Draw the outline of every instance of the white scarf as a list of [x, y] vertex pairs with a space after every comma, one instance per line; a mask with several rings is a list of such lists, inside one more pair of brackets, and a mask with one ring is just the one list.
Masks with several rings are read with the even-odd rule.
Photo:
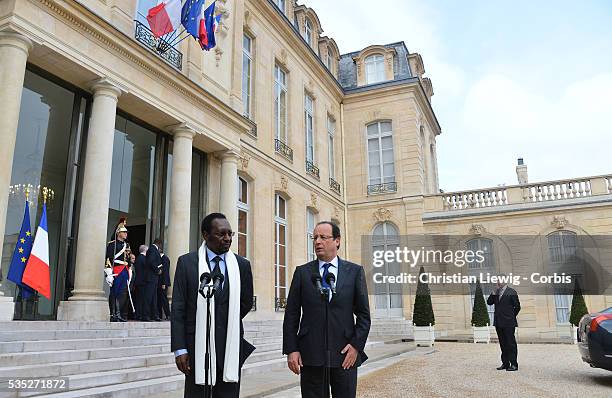
[[[239, 382], [240, 320], [240, 294], [241, 290], [239, 269], [236, 257], [230, 249], [225, 255], [225, 261], [230, 290], [227, 332], [223, 376], [223, 382]], [[196, 319], [195, 350], [195, 383], [205, 385], [205, 363], [206, 329], [207, 312], [206, 299], [198, 293]], [[210, 354], [210, 362], [209, 385], [216, 385], [215, 319], [214, 295], [211, 299], [211, 325], [209, 350]], [[207, 261], [207, 248], [204, 242], [200, 247], [198, 253], [198, 275], [210, 271]]]

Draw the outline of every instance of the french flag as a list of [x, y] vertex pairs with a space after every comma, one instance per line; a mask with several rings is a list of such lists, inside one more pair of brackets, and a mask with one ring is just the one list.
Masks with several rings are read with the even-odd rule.
[[155, 37], [160, 37], [177, 29], [181, 22], [181, 0], [161, 0], [157, 5], [149, 10], [146, 18], [149, 23], [150, 28]]
[[23, 274], [22, 282], [38, 292], [48, 299], [51, 299], [50, 278], [49, 251], [46, 204], [43, 204], [43, 211], [40, 223], [37, 230], [32, 249]]

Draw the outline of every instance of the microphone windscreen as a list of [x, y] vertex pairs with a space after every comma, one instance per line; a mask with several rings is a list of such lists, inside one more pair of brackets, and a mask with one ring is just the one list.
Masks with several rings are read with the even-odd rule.
[[326, 276], [326, 282], [329, 284], [331, 284], [332, 281], [335, 282], [335, 275], [333, 273], [329, 272]]
[[200, 282], [204, 282], [207, 283], [211, 280], [211, 276], [209, 272], [205, 272], [201, 274], [200, 278]]

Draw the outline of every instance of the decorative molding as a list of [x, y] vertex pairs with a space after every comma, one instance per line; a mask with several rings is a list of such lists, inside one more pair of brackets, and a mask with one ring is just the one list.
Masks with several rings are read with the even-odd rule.
[[219, 46], [215, 47], [215, 52], [216, 66], [219, 67], [221, 59], [223, 52], [223, 51]]
[[481, 236], [486, 232], [486, 228], [481, 224], [472, 224], [469, 230], [469, 233], [472, 235]]
[[287, 191], [288, 187], [289, 180], [288, 179], [286, 176], [281, 176], [281, 179], [280, 184], [281, 188], [285, 191]]
[[[40, 4], [48, 9], [65, 21], [71, 28], [91, 37], [95, 41], [108, 51], [113, 51], [122, 59], [133, 64], [142, 69], [155, 76], [156, 80], [169, 87], [185, 97], [195, 102], [213, 113], [218, 114], [220, 109], [217, 104], [226, 105], [212, 96], [203, 97], [198, 95], [176, 83], [174, 75], [166, 70], [161, 70], [153, 65], [149, 59], [143, 59], [136, 56], [137, 52], [128, 51], [129, 45], [121, 46], [76, 16], [60, 6], [59, 4], [51, 0], [37, 0]], [[240, 125], [235, 121], [230, 122], [235, 125]], [[144, 49], [145, 48], [134, 42], [134, 44]], [[165, 64], [164, 60], [160, 60], [161, 63]]]
[[311, 191], [310, 198], [310, 206], [315, 209], [318, 210], [318, 196], [316, 193], [312, 193]]
[[554, 216], [554, 217], [551, 223], [552, 226], [557, 229], [564, 229], [569, 223], [565, 216]]
[[251, 158], [248, 154], [244, 153], [242, 153], [239, 158], [240, 169], [243, 171], [247, 171], [248, 170], [249, 162]]
[[378, 208], [373, 214], [375, 220], [379, 222], [383, 222], [388, 221], [391, 219], [392, 215], [391, 211], [389, 209], [383, 208]]
[[333, 217], [338, 220], [340, 220], [341, 215], [341, 211], [339, 207], [335, 206], [334, 207]]

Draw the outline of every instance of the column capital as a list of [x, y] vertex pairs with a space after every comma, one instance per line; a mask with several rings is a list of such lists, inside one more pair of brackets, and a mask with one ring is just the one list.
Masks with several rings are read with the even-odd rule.
[[191, 124], [184, 122], [173, 125], [167, 126], [165, 129], [172, 133], [175, 138], [186, 138], [192, 141], [197, 132], [195, 128]]
[[0, 31], [0, 47], [4, 47], [8, 46], [16, 48], [24, 52], [27, 56], [32, 48], [33, 44], [31, 40], [26, 36], [20, 33], [11, 31]]
[[218, 156], [222, 161], [223, 162], [233, 162], [237, 163], [239, 158], [240, 158], [240, 154], [239, 150], [235, 149], [229, 149], [227, 150], [218, 152]]
[[126, 87], [119, 83], [107, 77], [103, 77], [90, 82], [90, 89], [94, 92], [94, 96], [103, 95], [111, 97], [116, 99], [128, 91]]

